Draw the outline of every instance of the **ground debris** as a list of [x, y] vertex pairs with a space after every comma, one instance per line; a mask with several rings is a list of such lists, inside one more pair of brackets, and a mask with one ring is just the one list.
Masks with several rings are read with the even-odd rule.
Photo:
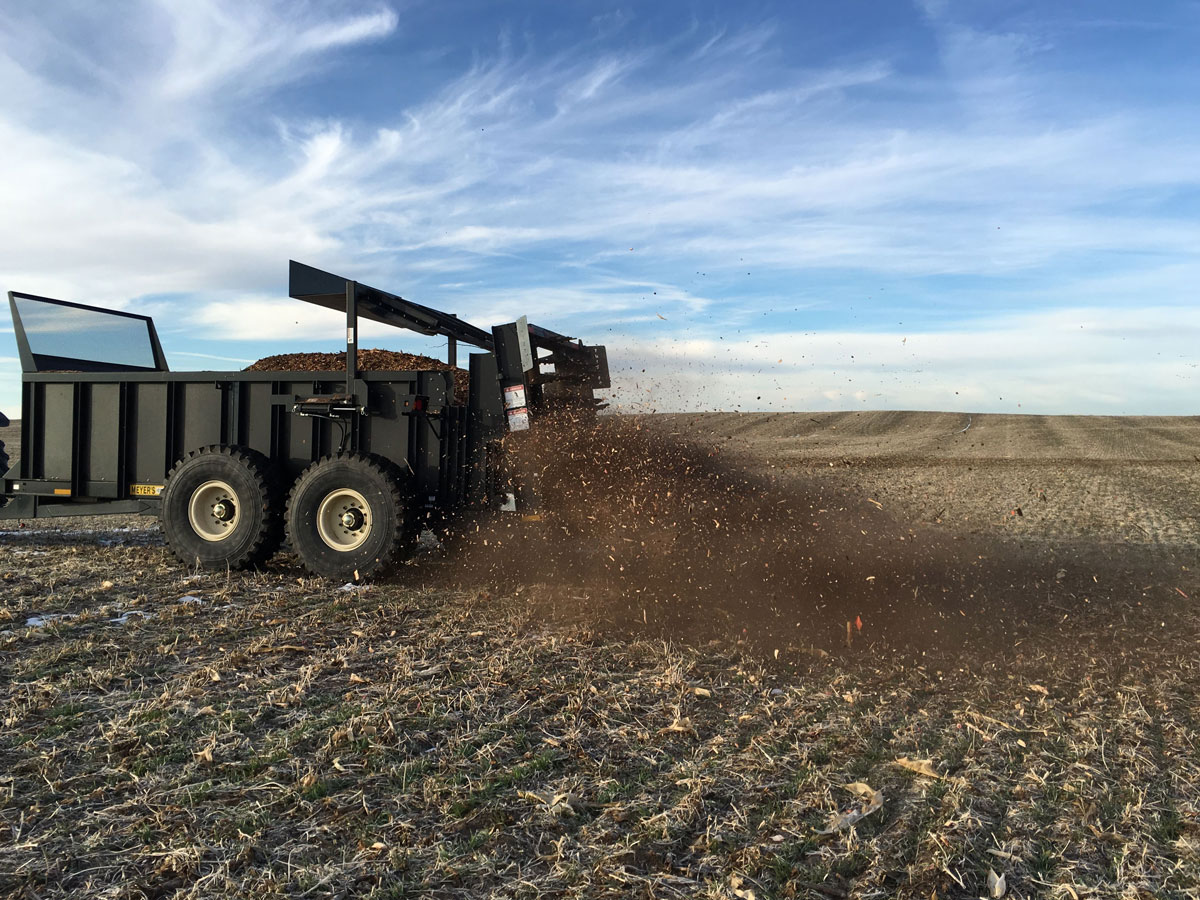
[[1002, 874], [998, 875], [994, 870], [989, 869], [987, 879], [987, 885], [989, 896], [994, 900], [998, 900], [1005, 895], [1007, 889], [1006, 880], [1006, 876]]
[[865, 783], [855, 782], [845, 785], [845, 789], [856, 795], [860, 798], [860, 802], [854, 805], [847, 810], [833, 815], [825, 827], [815, 830], [817, 834], [826, 835], [845, 830], [855, 825], [864, 818], [882, 809], [884, 802], [884, 797], [882, 791], [875, 790]]
[[[831, 641], [819, 641], [797, 624], [795, 597], [778, 593], [746, 560], [762, 535], [736, 516], [697, 511], [711, 544], [674, 558], [732, 570], [688, 605], [667, 594], [631, 596], [632, 618], [618, 621], [620, 594], [597, 582], [582, 590], [567, 577], [510, 582], [422, 560], [364, 593], [300, 576], [293, 557], [283, 554], [262, 571], [184, 577], [153, 529], [122, 533], [103, 523], [0, 534], [5, 591], [0, 597], [0, 897], [1188, 897], [1200, 881], [1200, 627], [1190, 603], [1174, 587], [1197, 596], [1195, 546], [1132, 554], [1117, 545], [1076, 543], [1025, 572], [1037, 575], [1026, 596], [1015, 591], [985, 613], [982, 587], [1024, 557], [992, 547], [990, 560], [911, 572], [920, 584], [892, 584], [894, 598], [944, 589], [955, 620], [959, 609], [997, 631], [983, 643], [958, 640], [898, 649], [880, 638], [905, 609], [876, 615], [888, 573], [875, 559], [847, 572], [824, 560], [809, 586], [833, 585], [829, 571], [857, 593], [852, 607], [830, 609]], [[640, 505], [603, 546], [627, 562], [629, 549], [671, 556], [688, 533], [657, 538], [642, 526], [660, 511]], [[874, 518], [872, 535], [901, 504], [877, 482], [864, 494], [879, 499], [852, 508]], [[852, 801], [858, 821], [828, 834], [814, 834]], [[1070, 624], [1040, 614], [1049, 601], [1071, 611]], [[110, 620], [133, 607], [147, 615], [123, 628]], [[839, 651], [846, 621], [855, 623], [854, 650]], [[715, 536], [748, 553], [722, 558]], [[741, 602], [771, 600], [779, 618]], [[22, 627], [29, 618], [59, 616], [41, 627]], [[179, 602], [181, 590], [197, 590], [197, 602]]]

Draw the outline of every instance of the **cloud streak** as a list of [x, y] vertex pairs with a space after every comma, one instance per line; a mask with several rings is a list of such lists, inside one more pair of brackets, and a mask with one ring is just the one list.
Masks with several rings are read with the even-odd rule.
[[1107, 414], [1179, 414], [1191, 411], [1178, 400], [1200, 387], [1200, 364], [1193, 350], [1200, 338], [1200, 311], [1154, 307], [1116, 314], [1108, 308], [1078, 308], [996, 317], [943, 331], [885, 332], [867, 330], [748, 334], [736, 340], [699, 338], [626, 341], [613, 359], [615, 376], [611, 400], [616, 407], [633, 411], [701, 411], [716, 408], [745, 411], [820, 410], [867, 408], [1054, 414], [1066, 407]]
[[213, 96], [219, 92], [236, 96], [265, 89], [294, 76], [297, 65], [307, 65], [327, 51], [389, 36], [397, 28], [398, 16], [392, 9], [381, 7], [342, 18], [325, 17], [300, 4], [248, 4], [219, 0], [180, 4], [164, 2], [157, 4], [160, 15], [162, 42], [169, 50], [158, 66], [153, 83], [157, 95], [168, 100]]
[[[216, 356], [196, 335], [207, 329], [264, 350], [261, 328], [278, 321], [277, 339], [316, 340], [324, 326], [282, 295], [285, 259], [297, 257], [486, 323], [520, 315], [597, 340], [596, 326], [620, 328], [630, 357], [689, 365], [654, 338], [664, 315], [678, 338], [719, 343], [759, 316], [764, 334], [795, 335], [817, 328], [896, 366], [878, 323], [944, 318], [937, 332], [974, 333], [989, 315], [1038, 316], [1062, 307], [1100, 310], [1128, 322], [1147, 304], [1182, 317], [1195, 301], [1199, 127], [1171, 98], [1149, 89], [1139, 103], [1105, 101], [1105, 71], [1067, 72], [1061, 59], [1096, 49], [1058, 21], [976, 16], [948, 4], [925, 3], [891, 36], [862, 34], [853, 46], [805, 42], [823, 23], [788, 19], [697, 21], [604, 13], [553, 39], [495, 40], [482, 25], [463, 55], [450, 32], [437, 78], [417, 79], [410, 60], [431, 42], [411, 24], [420, 18], [378, 3], [249, 5], [207, 0], [181, 5], [143, 0], [119, 32], [108, 18], [82, 5], [53, 23], [34, 6], [0, 12], [0, 140], [6, 215], [0, 218], [0, 267], [12, 289], [125, 306], [139, 296], [159, 309], [163, 336]], [[1007, 368], [993, 360], [996, 380], [1032, 386], [1037, 373], [1096, 381], [1093, 373], [1034, 354]], [[386, 86], [355, 107], [355, 92], [332, 89], [369, 50], [372, 84]], [[1081, 384], [1062, 396], [1062, 412], [1112, 406]], [[867, 396], [935, 398], [910, 379]], [[1152, 346], [1116, 347], [1132, 375]], [[1155, 383], [1183, 409], [1182, 384]], [[1065, 348], [1083, 366], [1092, 344]], [[685, 405], [719, 395], [700, 389]]]

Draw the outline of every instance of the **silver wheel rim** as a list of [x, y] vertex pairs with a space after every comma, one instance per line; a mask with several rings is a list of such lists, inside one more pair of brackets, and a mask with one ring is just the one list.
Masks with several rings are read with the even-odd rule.
[[347, 488], [339, 488], [327, 494], [318, 507], [316, 518], [317, 530], [322, 541], [334, 551], [347, 552], [357, 549], [368, 539], [372, 528], [373, 519], [370, 507], [363, 495], [357, 491]]
[[240, 500], [236, 493], [228, 483], [218, 480], [210, 480], [200, 485], [192, 492], [188, 506], [188, 518], [193, 531], [205, 541], [216, 542], [229, 538], [235, 531], [240, 519]]

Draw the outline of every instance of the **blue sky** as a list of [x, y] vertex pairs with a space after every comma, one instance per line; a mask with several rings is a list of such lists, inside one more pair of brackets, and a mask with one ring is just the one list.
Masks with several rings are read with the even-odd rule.
[[[1200, 359], [1200, 116], [1200, 4], [968, 2], [690, 3], [246, 3], [205, 0], [104, 4], [10, 0], [0, 12], [0, 268], [4, 288], [153, 313], [174, 370], [239, 367], [267, 353], [339, 348], [337, 316], [286, 299], [286, 261], [293, 257], [489, 325], [519, 316], [609, 346], [616, 381], [612, 401], [624, 409], [913, 409], [1053, 413], [1195, 413]], [[16, 414], [19, 370], [10, 333], [0, 340], [0, 409]], [[386, 330], [370, 332], [365, 344], [429, 351], [425, 340]]]

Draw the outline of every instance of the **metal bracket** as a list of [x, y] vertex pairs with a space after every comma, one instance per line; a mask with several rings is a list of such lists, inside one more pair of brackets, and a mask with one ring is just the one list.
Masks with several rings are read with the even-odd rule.
[[358, 415], [367, 415], [366, 409], [358, 407], [356, 398], [349, 396], [330, 396], [326, 397], [316, 397], [299, 400], [292, 405], [292, 413], [300, 416], [341, 419], [348, 419]]

